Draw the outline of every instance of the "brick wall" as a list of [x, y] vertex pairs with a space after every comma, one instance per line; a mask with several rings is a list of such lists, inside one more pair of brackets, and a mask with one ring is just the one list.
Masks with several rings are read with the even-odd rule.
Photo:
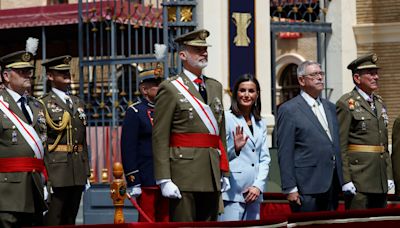
[[357, 24], [378, 23], [383, 23], [400, 22], [400, 0], [356, 0], [357, 8]]

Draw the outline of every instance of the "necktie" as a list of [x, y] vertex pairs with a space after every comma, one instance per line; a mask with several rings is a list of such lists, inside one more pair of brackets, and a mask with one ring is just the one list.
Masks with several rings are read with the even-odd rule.
[[72, 102], [70, 98], [68, 97], [66, 97], [66, 103], [68, 107], [72, 110], [73, 108]]
[[313, 107], [313, 111], [314, 113], [317, 117], [320, 123], [327, 134], [330, 140], [332, 141], [332, 139], [328, 125], [327, 121], [326, 120], [323, 116], [320, 110], [319, 109], [320, 102], [317, 99], [315, 103], [312, 107]]
[[199, 89], [199, 92], [201, 95], [205, 103], [207, 103], [207, 93], [205, 88], [202, 82], [204, 81], [200, 78], [197, 78], [193, 81], [198, 85]]
[[19, 100], [21, 104], [21, 109], [23, 113], [29, 124], [32, 124], [32, 121], [30, 116], [26, 107], [26, 99], [25, 97], [21, 97]]

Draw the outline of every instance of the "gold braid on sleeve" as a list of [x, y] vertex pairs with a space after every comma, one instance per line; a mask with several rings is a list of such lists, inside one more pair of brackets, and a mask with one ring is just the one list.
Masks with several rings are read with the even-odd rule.
[[58, 124], [53, 121], [48, 112], [46, 106], [42, 100], [39, 100], [43, 105], [44, 106], [46, 122], [47, 122], [48, 126], [57, 131], [59, 131], [58, 135], [54, 143], [48, 147], [49, 152], [53, 151], [57, 146], [62, 136], [64, 130], [66, 129], [67, 139], [68, 150], [72, 152], [72, 130], [71, 115], [66, 111], [64, 111], [61, 121]]

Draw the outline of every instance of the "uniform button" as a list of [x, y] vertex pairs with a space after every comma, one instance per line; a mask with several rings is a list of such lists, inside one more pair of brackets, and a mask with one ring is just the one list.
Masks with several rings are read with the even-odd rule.
[[382, 133], [381, 129], [380, 131], [379, 129], [379, 133]]
[[383, 146], [383, 143], [381, 141], [380, 145]]
[[78, 140], [75, 140], [75, 143], [78, 143]]
[[381, 154], [380, 157], [383, 158], [383, 154]]
[[34, 169], [33, 168], [32, 173], [35, 173], [37, 171]]
[[179, 157], [182, 158], [183, 156], [184, 155], [180, 154]]
[[332, 158], [333, 161], [337, 160], [336, 159], [335, 155], [333, 155]]
[[59, 120], [62, 120], [62, 117], [59, 117]]
[[7, 181], [9, 179], [6, 177], [5, 176], [4, 181]]
[[75, 131], [77, 131], [77, 128], [74, 128]]
[[254, 163], [253, 162], [252, 167], [254, 167]]
[[355, 163], [358, 163], [358, 160], [355, 160]]

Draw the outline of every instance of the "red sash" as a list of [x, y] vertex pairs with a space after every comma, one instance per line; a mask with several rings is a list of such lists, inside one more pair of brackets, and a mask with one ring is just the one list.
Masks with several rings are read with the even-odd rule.
[[220, 162], [220, 167], [221, 171], [225, 172], [229, 172], [229, 164], [224, 147], [221, 140], [219, 135], [213, 135], [206, 133], [172, 133], [170, 139], [170, 147], [184, 147], [205, 148], [210, 147], [214, 148], [219, 149], [221, 153]]
[[12, 158], [0, 158], [0, 172], [4, 173], [13, 172], [34, 172], [36, 171], [42, 173], [45, 177], [47, 181], [47, 175], [43, 160], [41, 159], [32, 158], [28, 157], [16, 157]]

